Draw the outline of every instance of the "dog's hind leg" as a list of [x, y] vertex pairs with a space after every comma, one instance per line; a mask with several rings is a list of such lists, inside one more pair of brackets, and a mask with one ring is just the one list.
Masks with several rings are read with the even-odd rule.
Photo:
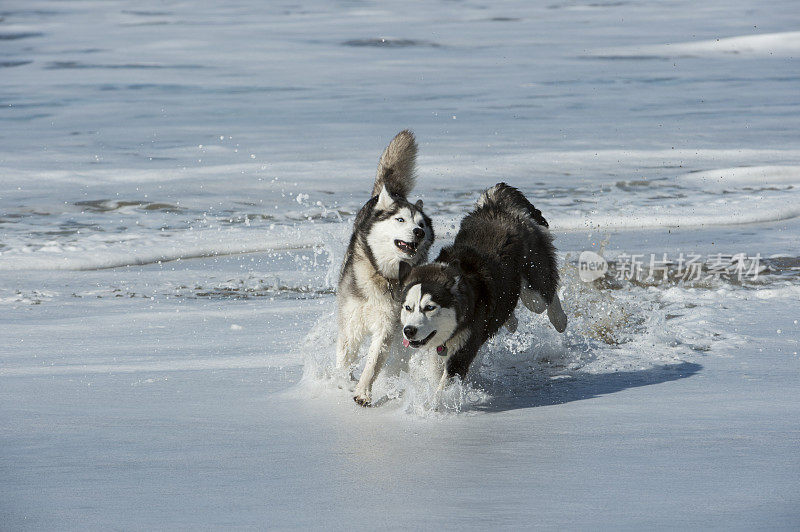
[[533, 312], [540, 314], [544, 312], [548, 307], [546, 301], [538, 291], [534, 290], [528, 286], [527, 282], [523, 280], [520, 295], [521, 300], [526, 307]]
[[565, 330], [567, 325], [567, 317], [562, 308], [558, 294], [555, 294], [547, 310], [548, 317], [551, 323], [558, 332], [562, 334]]
[[338, 329], [336, 359], [336, 365], [338, 369], [343, 370], [351, 366], [355, 360], [364, 337], [365, 333], [362, 321], [356, 312], [340, 312], [338, 322]]
[[525, 306], [533, 312], [540, 314], [547, 310], [548, 317], [551, 323], [557, 331], [561, 333], [565, 331], [567, 324], [567, 317], [562, 308], [558, 294], [555, 293], [549, 305], [539, 292], [528, 287], [523, 280], [520, 298]]
[[355, 394], [354, 398], [355, 402], [362, 406], [371, 406], [371, 394], [374, 381], [384, 364], [389, 351], [390, 346], [394, 337], [392, 329], [387, 328], [375, 332], [372, 338], [364, 369], [355, 390]]
[[355, 339], [351, 336], [350, 331], [340, 331], [337, 340], [336, 367], [342, 371], [352, 365], [357, 355], [361, 339]]

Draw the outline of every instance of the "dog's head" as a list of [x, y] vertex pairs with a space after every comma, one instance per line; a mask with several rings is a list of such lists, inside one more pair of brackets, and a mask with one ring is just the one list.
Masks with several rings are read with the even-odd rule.
[[459, 321], [458, 302], [457, 298], [460, 280], [458, 264], [433, 263], [413, 268], [405, 264], [400, 264], [400, 278], [403, 288], [402, 294], [401, 323], [405, 344], [411, 347], [420, 348], [426, 345], [435, 347], [443, 345], [456, 331]]
[[378, 267], [387, 277], [397, 278], [400, 263], [405, 262], [411, 265], [415, 265], [425, 261], [430, 247], [434, 239], [434, 233], [430, 218], [423, 212], [423, 204], [421, 200], [413, 204], [403, 198], [391, 195], [384, 186], [377, 198], [372, 209], [370, 224], [366, 236], [366, 241]]

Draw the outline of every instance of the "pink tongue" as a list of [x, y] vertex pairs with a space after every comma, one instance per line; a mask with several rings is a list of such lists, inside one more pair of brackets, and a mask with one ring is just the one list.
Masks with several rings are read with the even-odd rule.
[[410, 342], [406, 339], [404, 338], [402, 342], [405, 348], [410, 346]]

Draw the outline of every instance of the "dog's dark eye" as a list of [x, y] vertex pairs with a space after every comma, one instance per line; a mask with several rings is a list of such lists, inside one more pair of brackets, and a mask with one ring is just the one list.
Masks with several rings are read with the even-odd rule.
[[436, 307], [432, 305], [426, 305], [423, 309], [424, 312], [428, 312], [434, 310], [435, 310]]
[[400, 217], [397, 217], [396, 220], [401, 223], [405, 221], [404, 218]]
[[404, 306], [406, 307], [404, 307], [406, 311], [410, 311], [412, 310], [411, 306], [407, 305]]

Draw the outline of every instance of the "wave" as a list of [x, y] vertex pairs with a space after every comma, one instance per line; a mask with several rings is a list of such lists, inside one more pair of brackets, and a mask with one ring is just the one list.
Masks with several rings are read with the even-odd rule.
[[705, 187], [718, 186], [728, 187], [733, 185], [738, 186], [756, 186], [763, 187], [792, 185], [800, 187], [800, 166], [753, 166], [751, 167], [740, 167], [717, 169], [705, 171], [691, 172], [677, 177], [678, 181], [683, 182], [700, 184]]
[[[108, 242], [89, 237], [77, 242], [50, 241], [35, 250], [28, 247], [0, 251], [0, 270], [93, 270], [142, 265], [181, 260], [250, 253], [282, 251], [319, 247], [340, 251], [346, 244], [351, 222], [338, 223], [316, 224], [305, 223], [292, 226], [280, 226], [262, 231], [236, 228], [175, 232], [162, 236], [133, 236], [124, 241]], [[787, 201], [786, 196], [777, 196], [770, 198], [754, 198], [740, 196], [729, 199], [722, 197], [711, 203], [699, 203], [682, 206], [656, 206], [619, 210], [605, 214], [575, 210], [567, 214], [548, 215], [552, 232], [563, 233], [602, 230], [629, 231], [664, 228], [699, 228], [756, 224], [781, 221], [800, 217], [800, 202]], [[435, 218], [434, 223], [439, 243], [451, 242], [461, 215]]]
[[280, 251], [315, 247], [344, 238], [340, 233], [345, 229], [344, 224], [308, 225], [301, 226], [279, 226], [263, 231], [246, 231], [236, 228], [216, 230], [187, 231], [156, 237], [142, 235], [123, 242], [103, 242], [96, 239], [87, 238], [77, 246], [75, 242], [60, 244], [54, 241], [35, 251], [26, 248], [9, 250], [0, 253], [0, 270], [93, 270], [158, 263], [178, 260], [260, 252]]
[[[108, 200], [78, 202], [83, 217], [80, 222], [42, 212], [8, 232], [5, 242], [0, 243], [0, 270], [90, 270], [140, 265], [186, 259], [317, 247], [344, 248], [351, 226], [350, 220], [320, 219], [320, 224], [302, 208], [307, 194], [296, 194], [302, 209], [295, 219], [275, 224], [268, 220], [257, 225], [241, 224], [228, 226], [222, 223], [212, 228], [194, 228], [191, 218], [199, 213], [184, 212], [184, 206], [174, 203]], [[553, 231], [564, 233], [602, 230], [629, 231], [664, 228], [696, 228], [749, 225], [782, 221], [800, 217], [800, 203], [795, 197], [800, 189], [800, 165], [758, 165], [729, 167], [683, 173], [676, 176], [607, 183], [601, 180], [587, 183], [554, 178], [552, 183], [527, 181], [530, 196], [545, 212]], [[719, 153], [690, 154], [654, 151], [634, 154], [623, 152], [576, 152], [561, 154], [567, 160], [559, 160], [553, 153], [519, 156], [498, 161], [498, 173], [525, 190], [526, 180], [514, 177], [530, 166], [584, 164], [602, 168], [616, 161], [633, 159], [658, 166], [667, 157], [708, 158]], [[481, 178], [481, 185], [471, 190], [436, 187], [439, 201], [426, 200], [440, 243], [452, 239], [462, 217], [488, 180]], [[81, 222], [112, 220], [101, 217], [122, 210], [132, 221], [123, 233], [103, 232]], [[183, 217], [187, 222], [182, 228], [162, 229], [161, 218], [152, 218], [155, 211]], [[9, 216], [0, 220], [10, 228], [19, 222]], [[69, 222], [71, 230], [57, 231], [57, 224]], [[619, 171], [608, 174], [618, 179]]]
[[[800, 217], [800, 205], [786, 205], [786, 200], [777, 200], [768, 204], [755, 205], [745, 201], [740, 204], [723, 203], [716, 205], [699, 205], [689, 208], [684, 208], [682, 212], [657, 212], [669, 210], [666, 208], [650, 208], [624, 214], [593, 215], [581, 217], [552, 217], [551, 230], [569, 232], [588, 230], [630, 230], [668, 228], [696, 228], [726, 226], [746, 225], [782, 221]], [[697, 211], [715, 211], [698, 215]]]
[[678, 57], [684, 56], [697, 57], [709, 56], [776, 57], [789, 57], [796, 56], [800, 50], [800, 32], [782, 32], [754, 35], [748, 35], [708, 40], [667, 44], [606, 48], [589, 54], [594, 57], [607, 58], [627, 58]]

